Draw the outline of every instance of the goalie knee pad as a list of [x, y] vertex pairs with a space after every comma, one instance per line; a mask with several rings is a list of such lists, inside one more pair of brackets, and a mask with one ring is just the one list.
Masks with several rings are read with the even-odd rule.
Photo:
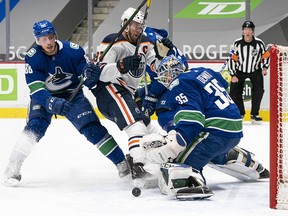
[[228, 162], [226, 164], [222, 165], [221, 165], [210, 163], [207, 165], [217, 170], [227, 174], [244, 181], [256, 181], [257, 179], [264, 178], [268, 178], [269, 176], [269, 171], [266, 169], [259, 163], [254, 154], [241, 148], [236, 146], [228, 152], [227, 158]]

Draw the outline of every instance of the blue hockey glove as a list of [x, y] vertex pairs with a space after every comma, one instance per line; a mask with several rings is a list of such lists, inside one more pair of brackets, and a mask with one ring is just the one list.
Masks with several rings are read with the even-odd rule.
[[174, 46], [172, 42], [169, 38], [162, 38], [161, 41], [162, 44], [168, 48], [170, 49], [168, 50], [173, 49]]
[[156, 104], [158, 100], [154, 95], [149, 94], [147, 95], [146, 95], [142, 103], [142, 113], [148, 117], [150, 117], [155, 112]]
[[46, 108], [49, 113], [56, 114], [64, 116], [69, 112], [72, 107], [72, 105], [66, 100], [62, 98], [54, 97], [49, 97], [46, 102]]
[[141, 58], [141, 56], [139, 55], [132, 55], [134, 56], [129, 56], [125, 57], [122, 59], [117, 61], [117, 67], [120, 73], [125, 74], [129, 72], [129, 71], [133, 71], [138, 69], [140, 64]]
[[84, 84], [86, 86], [90, 89], [94, 87], [97, 83], [99, 79], [101, 72], [101, 70], [98, 64], [91, 63], [87, 63], [83, 70], [83, 74], [85, 79]]

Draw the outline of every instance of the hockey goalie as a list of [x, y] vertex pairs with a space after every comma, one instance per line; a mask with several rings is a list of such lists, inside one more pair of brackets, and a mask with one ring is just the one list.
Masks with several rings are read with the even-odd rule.
[[153, 163], [160, 164], [159, 187], [162, 193], [173, 196], [179, 199], [201, 199], [210, 197], [214, 194], [211, 189], [207, 187], [205, 179], [202, 173], [203, 167], [207, 165], [220, 171], [242, 180], [247, 181], [256, 181], [263, 178], [269, 178], [269, 171], [261, 165], [252, 153], [237, 146], [243, 136], [242, 129], [242, 119], [238, 109], [226, 91], [228, 84], [221, 74], [208, 68], [194, 68], [184, 72], [181, 60], [173, 56], [167, 56], [162, 60], [157, 69], [158, 79], [167, 89], [164, 94], [160, 97], [156, 106], [156, 113], [158, 117], [158, 121], [162, 128], [166, 130], [168, 134], [167, 136], [162, 136], [154, 134], [148, 135], [143, 137], [141, 144], [148, 160]]

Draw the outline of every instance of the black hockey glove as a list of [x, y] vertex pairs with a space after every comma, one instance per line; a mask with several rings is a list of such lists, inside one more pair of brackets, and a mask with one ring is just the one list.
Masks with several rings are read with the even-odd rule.
[[84, 80], [85, 78], [84, 85], [86, 86], [90, 89], [94, 87], [97, 83], [99, 79], [101, 72], [101, 70], [98, 64], [91, 63], [87, 63], [84, 68], [83, 70]]
[[134, 163], [133, 161], [133, 157], [130, 156], [130, 154], [127, 154], [126, 157], [131, 170], [131, 172], [132, 180], [136, 179], [143, 178], [148, 174], [144, 169], [144, 164], [142, 163]]
[[154, 95], [150, 94], [149, 94], [147, 95], [146, 95], [142, 103], [142, 112], [145, 116], [150, 117], [155, 112], [156, 104], [158, 100]]
[[64, 116], [68, 114], [68, 113], [72, 107], [72, 105], [66, 100], [62, 98], [54, 97], [49, 97], [46, 101], [46, 108], [49, 113], [56, 114]]
[[120, 73], [125, 74], [129, 72], [130, 71], [138, 70], [140, 64], [141, 58], [141, 56], [137, 55], [132, 55], [134, 56], [129, 56], [125, 57], [122, 59], [117, 61], [117, 67]]
[[174, 46], [172, 42], [169, 38], [162, 38], [161, 41], [162, 44], [168, 48], [170, 49], [168, 50], [173, 49]]

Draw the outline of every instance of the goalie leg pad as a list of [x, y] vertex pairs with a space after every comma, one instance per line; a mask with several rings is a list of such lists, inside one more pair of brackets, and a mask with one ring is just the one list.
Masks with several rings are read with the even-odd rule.
[[257, 179], [264, 178], [269, 178], [269, 171], [266, 169], [259, 163], [254, 154], [241, 148], [236, 146], [228, 152], [228, 154], [227, 158], [228, 162], [226, 164], [222, 165], [214, 164], [210, 162], [208, 166], [226, 174], [227, 174], [243, 181], [256, 181]]
[[197, 199], [201, 199], [210, 197], [214, 194], [209, 188], [205, 186], [205, 181], [203, 177], [200, 173], [193, 171], [191, 166], [186, 165], [182, 164], [172, 163], [162, 163], [160, 169], [160, 174], [158, 180], [159, 188], [162, 194], [175, 197], [182, 200], [193, 199], [193, 200]]

